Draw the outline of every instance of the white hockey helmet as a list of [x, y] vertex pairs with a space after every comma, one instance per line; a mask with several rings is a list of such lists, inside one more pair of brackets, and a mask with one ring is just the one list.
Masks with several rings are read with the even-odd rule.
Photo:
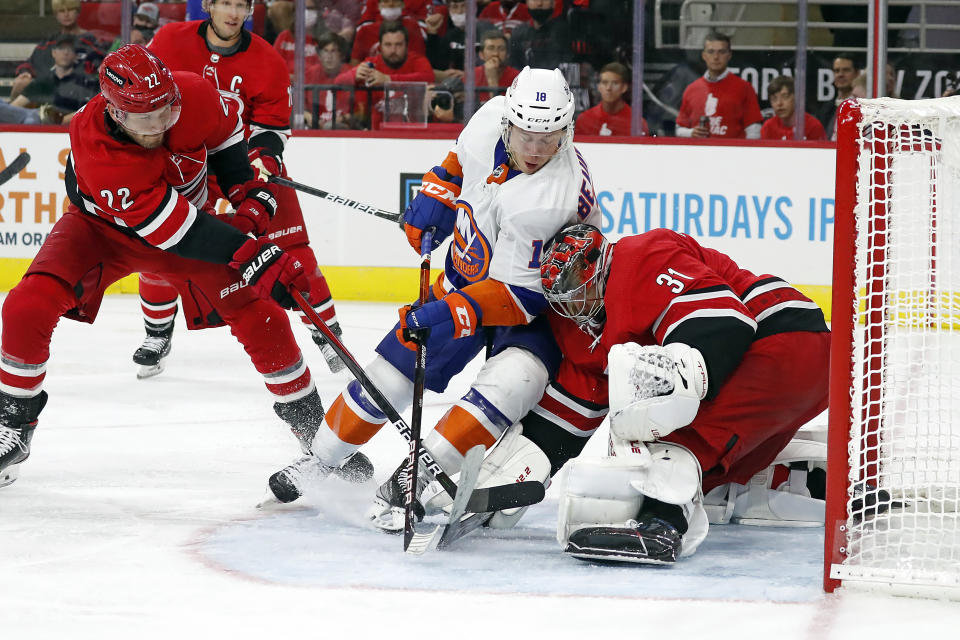
[[521, 129], [532, 132], [554, 132], [572, 126], [575, 109], [574, 97], [560, 69], [535, 69], [527, 66], [520, 72], [506, 92], [505, 120]]

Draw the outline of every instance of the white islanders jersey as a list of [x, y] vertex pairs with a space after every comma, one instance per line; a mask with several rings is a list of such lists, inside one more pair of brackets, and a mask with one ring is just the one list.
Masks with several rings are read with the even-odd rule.
[[[543, 245], [564, 227], [571, 224], [585, 223], [600, 227], [600, 212], [588, 166], [571, 143], [532, 176], [509, 168], [509, 160], [501, 136], [505, 97], [499, 96], [487, 102], [471, 119], [460, 135], [452, 151], [462, 168], [463, 181], [460, 196], [456, 203], [457, 220], [445, 266], [445, 287], [447, 291], [489, 278], [505, 283], [515, 292], [520, 288], [535, 292], [542, 301], [539, 265]], [[540, 311], [524, 294], [519, 299], [530, 319]]]

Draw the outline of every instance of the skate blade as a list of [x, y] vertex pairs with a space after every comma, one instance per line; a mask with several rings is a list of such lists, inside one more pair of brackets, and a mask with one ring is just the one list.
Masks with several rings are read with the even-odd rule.
[[0, 473], [0, 488], [10, 485], [18, 479], [20, 463], [18, 463], [5, 468]]
[[163, 360], [156, 365], [141, 365], [137, 373], [137, 379], [146, 379], [157, 375], [164, 371], [165, 367]]

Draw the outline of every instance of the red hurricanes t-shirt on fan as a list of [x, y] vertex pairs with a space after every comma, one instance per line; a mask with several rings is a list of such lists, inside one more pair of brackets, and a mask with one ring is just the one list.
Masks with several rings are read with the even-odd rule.
[[746, 126], [763, 121], [756, 93], [749, 83], [727, 71], [717, 81], [709, 81], [704, 77], [699, 78], [688, 86], [683, 95], [681, 107], [676, 122], [678, 127], [695, 128], [703, 115], [709, 117], [710, 136], [729, 138], [744, 138]]

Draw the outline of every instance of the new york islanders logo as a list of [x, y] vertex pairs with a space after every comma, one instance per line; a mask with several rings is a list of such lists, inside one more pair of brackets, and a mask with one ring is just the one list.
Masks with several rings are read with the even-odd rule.
[[452, 257], [452, 263], [457, 272], [470, 282], [476, 282], [484, 279], [488, 272], [491, 255], [489, 243], [477, 227], [471, 205], [460, 200], [457, 204], [457, 221], [453, 236]]

